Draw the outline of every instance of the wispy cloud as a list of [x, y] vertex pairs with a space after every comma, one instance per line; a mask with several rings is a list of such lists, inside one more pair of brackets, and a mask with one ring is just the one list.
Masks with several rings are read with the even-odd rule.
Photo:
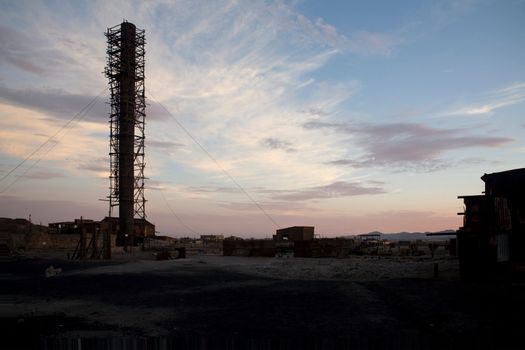
[[146, 190], [159, 191], [165, 191], [169, 189], [172, 184], [169, 182], [160, 181], [156, 180], [151, 180], [146, 183], [145, 188]]
[[109, 157], [99, 157], [95, 158], [85, 159], [80, 160], [77, 164], [77, 169], [82, 170], [86, 170], [98, 173], [109, 173], [109, 163], [110, 165]]
[[[53, 117], [67, 119], [71, 119], [78, 113], [79, 113], [95, 99], [95, 95], [87, 95], [73, 94], [57, 89], [50, 88], [39, 90], [31, 88], [25, 89], [13, 89], [0, 85], [0, 101], [9, 104], [34, 110], [43, 114], [49, 114]], [[107, 123], [108, 119], [109, 111], [105, 103], [106, 97], [101, 98], [85, 116], [86, 120], [103, 123]]]
[[[22, 159], [33, 153], [30, 162], [40, 159], [44, 162], [54, 160], [54, 166], [71, 171], [80, 170], [76, 167], [94, 154], [107, 154], [108, 150], [107, 139], [107, 125], [97, 122], [81, 121], [73, 123], [67, 128], [64, 120], [49, 117], [33, 110], [0, 103], [0, 109], [4, 118], [0, 118], [0, 155]], [[33, 135], [29, 139], [27, 135]]]
[[519, 82], [510, 85], [504, 88], [493, 91], [486, 96], [481, 102], [464, 106], [445, 112], [440, 115], [447, 116], [454, 116], [458, 115], [463, 116], [470, 116], [489, 115], [493, 114], [495, 110], [505, 107], [521, 103], [525, 100], [525, 82]]
[[35, 171], [31, 171], [24, 175], [20, 175], [19, 177], [25, 179], [29, 179], [46, 180], [50, 179], [61, 178], [65, 176], [63, 173], [50, 171], [37, 170]]
[[396, 47], [403, 43], [403, 39], [401, 37], [387, 34], [373, 33], [366, 31], [359, 31], [347, 40], [346, 44], [350, 51], [354, 53], [370, 55], [375, 55], [388, 56], [392, 54]]
[[298, 29], [305, 36], [301, 39], [306, 42], [311, 42], [322, 43], [326, 45], [342, 51], [348, 51], [354, 54], [373, 55], [387, 56], [391, 54], [396, 47], [403, 43], [403, 39], [396, 35], [381, 33], [376, 33], [362, 30], [348, 36], [340, 34], [335, 26], [325, 22], [323, 18], [310, 19], [300, 13], [296, 13], [288, 8], [287, 11], [293, 20], [292, 25]]
[[326, 199], [352, 196], [367, 195], [373, 195], [386, 193], [385, 189], [379, 186], [366, 186], [361, 183], [353, 182], [338, 181], [327, 185], [310, 187], [293, 191], [285, 190], [276, 191], [277, 193], [270, 196], [270, 198], [277, 200], [290, 201], [302, 201], [318, 199]]
[[339, 159], [326, 163], [330, 165], [341, 166], [346, 166], [357, 169], [361, 168], [384, 167], [390, 166], [392, 172], [412, 172], [421, 173], [439, 171], [452, 167], [452, 163], [441, 159], [433, 159], [418, 161], [407, 161], [385, 162], [379, 162], [372, 159], [365, 158], [356, 160], [350, 159]]
[[437, 157], [448, 151], [474, 147], [496, 147], [501, 146], [512, 141], [512, 138], [504, 137], [477, 135], [473, 134], [466, 129], [441, 129], [414, 123], [364, 124], [357, 124], [311, 121], [304, 124], [305, 129], [329, 129], [337, 133], [342, 133], [354, 136], [356, 144], [364, 151], [364, 155], [357, 159], [337, 159], [329, 163], [335, 165], [346, 165], [358, 168], [380, 166], [394, 166], [406, 169], [420, 169], [424, 171], [435, 171], [447, 167], [447, 163]]
[[[258, 198], [265, 198], [259, 202], [265, 205], [271, 203], [273, 208], [278, 206], [283, 207], [288, 202], [315, 200], [365, 195], [373, 195], [386, 193], [383, 182], [377, 181], [355, 182], [339, 181], [325, 185], [291, 189], [274, 189], [259, 187], [245, 189], [251, 193], [256, 193]], [[207, 186], [200, 186], [196, 187], [189, 187], [184, 190], [194, 193], [215, 194], [236, 194], [243, 195], [243, 193], [239, 188], [233, 187]], [[253, 210], [253, 203], [251, 203], [251, 207], [247, 204], [247, 208]], [[299, 209], [296, 205], [292, 205], [295, 209]], [[240, 205], [238, 201], [235, 205]]]
[[151, 139], [147, 139], [146, 142], [146, 146], [151, 147], [155, 149], [157, 149], [165, 153], [166, 154], [173, 154], [182, 147], [185, 145], [183, 144], [178, 142], [162, 140]]
[[273, 150], [282, 150], [288, 152], [294, 152], [297, 150], [292, 147], [292, 143], [288, 141], [276, 138], [269, 137], [261, 140], [260, 142], [263, 146]]
[[185, 189], [186, 191], [196, 193], [226, 193], [230, 194], [235, 193], [242, 193], [242, 192], [239, 188], [235, 187], [217, 186], [192, 186]]
[[329, 115], [329, 113], [321, 108], [320, 107], [316, 107], [314, 106], [302, 111], [304, 113], [313, 116], [317, 116], [321, 117]]
[[40, 44], [38, 40], [12, 28], [0, 25], [0, 62], [9, 65], [14, 68], [33, 74], [40, 75], [51, 72], [63, 59], [59, 52], [51, 50], [44, 45]]
[[[14, 82], [13, 86], [22, 86], [25, 81], [36, 78], [43, 79], [42, 83], [53, 81], [52, 88], [95, 93], [104, 81], [100, 68], [104, 61], [104, 42], [99, 40], [100, 30], [96, 31], [97, 35], [90, 35], [90, 31], [94, 29], [93, 20], [88, 24], [79, 26], [80, 19], [74, 19], [77, 14], [71, 12], [72, 8], [62, 4], [59, 9], [53, 9], [51, 4], [34, 2], [30, 4], [21, 2], [2, 9], [0, 19], [3, 24], [0, 28], [0, 62], [11, 69], [11, 74], [25, 78]], [[59, 20], [55, 17], [58, 12], [64, 17]], [[64, 22], [63, 18], [69, 18]]]
[[[293, 202], [285, 201], [287, 202], [271, 201], [264, 201], [258, 203], [264, 210], [269, 211], [278, 212], [282, 215], [287, 215], [299, 213], [303, 213], [306, 211], [314, 210], [313, 208], [306, 206], [299, 202]], [[218, 204], [220, 207], [236, 211], [250, 211], [255, 212], [260, 210], [253, 202], [232, 202], [225, 201]]]
[[[107, 103], [109, 92], [104, 90], [97, 101], [96, 98], [97, 94], [81, 94], [68, 92], [61, 89], [49, 88], [43, 88], [39, 89], [33, 88], [15, 89], [0, 85], [0, 101], [15, 106], [31, 109], [54, 118], [66, 119], [70, 119], [78, 113], [85, 120], [107, 124], [109, 117], [110, 109]], [[166, 121], [169, 117], [168, 113], [157, 103], [151, 103], [146, 107], [147, 120], [155, 122], [160, 121]], [[82, 112], [94, 99], [96, 102], [86, 113]]]

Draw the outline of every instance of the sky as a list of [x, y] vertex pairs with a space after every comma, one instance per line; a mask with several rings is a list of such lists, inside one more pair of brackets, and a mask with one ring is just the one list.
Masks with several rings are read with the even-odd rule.
[[482, 174], [523, 167], [525, 152], [525, 0], [362, 1], [80, 1], [0, 1], [0, 217], [20, 217], [44, 224], [81, 218], [101, 219], [108, 214], [109, 170], [108, 81], [102, 72], [106, 64], [106, 29], [127, 20], [146, 32], [146, 200], [147, 219], [155, 224], [159, 234], [177, 236], [216, 234], [268, 238], [281, 226], [315, 226], [316, 235], [330, 237], [368, 232], [435, 231], [461, 227], [463, 205], [458, 195], [482, 194]]

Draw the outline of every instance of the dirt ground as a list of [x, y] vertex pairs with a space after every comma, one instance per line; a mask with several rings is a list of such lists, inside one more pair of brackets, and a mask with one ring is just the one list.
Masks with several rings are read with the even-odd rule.
[[[344, 259], [256, 258], [209, 256], [195, 256], [179, 260], [153, 261], [151, 254], [136, 253], [131, 256], [117, 256], [111, 261], [69, 261], [50, 256], [20, 258], [0, 263], [0, 326], [4, 334], [4, 349], [79, 349], [94, 348], [119, 349], [123, 348], [152, 349], [355, 349], [437, 349], [524, 348], [522, 332], [525, 325], [525, 285], [517, 283], [468, 283], [459, 281], [457, 260], [444, 256], [433, 259], [429, 257], [375, 257], [357, 256]], [[50, 265], [63, 270], [55, 276], [45, 278], [45, 271]], [[438, 278], [434, 277], [434, 263], [440, 268]]]

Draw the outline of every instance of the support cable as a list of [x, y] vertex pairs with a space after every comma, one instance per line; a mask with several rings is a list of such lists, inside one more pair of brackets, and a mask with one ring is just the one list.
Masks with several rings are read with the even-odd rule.
[[264, 209], [235, 179], [213, 156], [184, 126], [164, 105], [151, 96], [151, 91], [148, 96], [161, 107], [165, 111], [171, 116], [176, 123], [192, 140], [196, 144], [216, 165], [245, 195], [278, 229], [280, 226]]
[[21, 166], [35, 155], [41, 150], [48, 144], [52, 144], [47, 150], [20, 175], [14, 180], [10, 184], [0, 191], [0, 194], [2, 194], [9, 190], [10, 188], [22, 178], [42, 160], [58, 143], [55, 138], [63, 131], [66, 130], [66, 133], [62, 134], [58, 139], [59, 139], [66, 135], [69, 127], [71, 131], [73, 124], [71, 123], [81, 121], [94, 106], [104, 92], [108, 88], [104, 88], [101, 92], [77, 113], [64, 125], [54, 134], [50, 137], [10, 171], [10, 172], [0, 179], [0, 182], [6, 178]]
[[[167, 207], [171, 213], [181, 224], [183, 226], [187, 229], [192, 233], [198, 236], [198, 232], [196, 231], [191, 227], [185, 223], [179, 215], [177, 215], [169, 203], [164, 193], [164, 189], [161, 188], [159, 181], [151, 180], [148, 182], [155, 182], [159, 186], [158, 190], [160, 193]], [[150, 170], [154, 170], [150, 160], [148, 163]]]
[[175, 212], [167, 200], [164, 194], [164, 192], [162, 188], [157, 189], [160, 193], [167, 207], [170, 211], [173, 216], [187, 229], [192, 233], [196, 235], [198, 235], [198, 232], [197, 232], [191, 227], [184, 222]]

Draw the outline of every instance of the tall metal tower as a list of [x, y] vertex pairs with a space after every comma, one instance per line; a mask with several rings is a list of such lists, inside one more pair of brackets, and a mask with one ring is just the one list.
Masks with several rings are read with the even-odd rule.
[[112, 217], [114, 208], [119, 206], [119, 230], [117, 234], [117, 245], [131, 245], [135, 244], [134, 218], [146, 220], [144, 189], [144, 173], [145, 163], [144, 159], [145, 97], [145, 31], [137, 29], [134, 24], [125, 21], [119, 25], [107, 29], [107, 65], [105, 69], [105, 75], [109, 79], [111, 112], [109, 117], [110, 129], [110, 175], [109, 216]]

